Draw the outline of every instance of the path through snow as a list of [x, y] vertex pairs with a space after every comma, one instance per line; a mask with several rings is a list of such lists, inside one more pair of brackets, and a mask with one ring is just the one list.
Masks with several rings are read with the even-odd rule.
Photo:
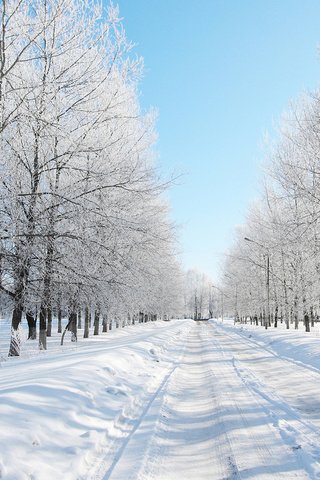
[[2, 362], [0, 372], [0, 480], [55, 480], [60, 477], [64, 480], [287, 480], [320, 479], [320, 345], [318, 333], [308, 334], [274, 329], [267, 332], [250, 326], [239, 327], [218, 322], [198, 324], [190, 320], [183, 320], [134, 326], [79, 342], [76, 348], [58, 347], [59, 336], [52, 338], [49, 352], [33, 355], [31, 345], [27, 356]]
[[[194, 325], [186, 336], [184, 354], [152, 402], [126, 446], [104, 479], [117, 480], [210, 480], [255, 479], [259, 480], [320, 478], [317, 457], [318, 453], [315, 442], [319, 440], [319, 430], [311, 425], [301, 424], [304, 428], [306, 451], [293, 435], [302, 430], [297, 430], [297, 414], [286, 403], [286, 397], [280, 399], [279, 395], [266, 394], [245, 368], [243, 362], [250, 365], [250, 360], [260, 361], [262, 352], [265, 358], [264, 375], [268, 374], [268, 361], [266, 352], [260, 350], [260, 357], [249, 356], [248, 343], [236, 335], [230, 335], [211, 324]], [[278, 376], [282, 374], [281, 365], [284, 361], [279, 359]]]

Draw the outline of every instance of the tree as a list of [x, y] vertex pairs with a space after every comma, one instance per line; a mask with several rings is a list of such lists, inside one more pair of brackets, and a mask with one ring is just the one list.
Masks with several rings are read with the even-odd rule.
[[[18, 329], [25, 311], [31, 328], [35, 330], [35, 312], [39, 310], [40, 322], [39, 347], [46, 350], [46, 337], [51, 335], [52, 310], [57, 307], [61, 332], [61, 311], [68, 309], [72, 326], [78, 310], [85, 304], [87, 337], [90, 304], [104, 315], [122, 300], [121, 315], [127, 319], [135, 310], [147, 312], [149, 316], [173, 308], [174, 292], [178, 295], [179, 268], [174, 258], [174, 234], [161, 193], [169, 185], [155, 175], [153, 152], [155, 115], [151, 112], [145, 114], [140, 111], [137, 88], [142, 69], [142, 60], [131, 55], [131, 44], [127, 41], [119, 19], [118, 9], [111, 5], [106, 14], [97, 2], [86, 0], [34, 0], [25, 8], [25, 2], [16, 0], [9, 5], [4, 1], [2, 13], [1, 102], [2, 107], [1, 156], [4, 160], [1, 166], [0, 204], [3, 215], [1, 219], [1, 290], [13, 301], [12, 338], [9, 355], [19, 355]], [[171, 294], [161, 283], [170, 274]], [[21, 33], [15, 32], [20, 25]], [[8, 36], [13, 35], [11, 43]]]

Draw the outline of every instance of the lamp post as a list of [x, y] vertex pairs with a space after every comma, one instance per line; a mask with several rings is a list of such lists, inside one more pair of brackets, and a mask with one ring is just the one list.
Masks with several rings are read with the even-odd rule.
[[222, 290], [218, 287], [214, 285], [211, 285], [212, 287], [217, 289], [220, 292], [221, 296], [221, 317], [223, 323], [224, 317], [224, 295]]
[[265, 321], [265, 329], [267, 329], [270, 318], [270, 258], [269, 253], [267, 247], [263, 245], [258, 242], [247, 237], [244, 237], [244, 240], [255, 244], [265, 250], [266, 254], [266, 284], [267, 304], [267, 310], [266, 315], [267, 319]]

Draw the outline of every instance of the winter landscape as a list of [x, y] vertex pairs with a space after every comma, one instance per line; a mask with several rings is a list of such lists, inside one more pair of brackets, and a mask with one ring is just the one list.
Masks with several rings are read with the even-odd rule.
[[248, 324], [234, 326], [230, 319], [201, 322], [185, 320], [160, 321], [134, 325], [85, 340], [81, 338], [73, 348], [60, 346], [56, 334], [49, 341], [51, 352], [39, 355], [30, 348], [18, 359], [1, 362], [1, 401], [0, 405], [1, 439], [0, 466], [2, 479], [55, 479], [61, 476], [66, 479], [110, 479], [114, 480], [141, 479], [178, 480], [182, 478], [195, 479], [316, 479], [320, 477], [320, 409], [319, 405], [320, 391], [320, 328], [310, 333], [286, 329], [284, 325], [265, 331], [260, 327]]
[[227, 0], [180, 1], [120, 0], [118, 5], [107, 0], [0, 0], [0, 480], [263, 480], [320, 479], [320, 61], [318, 53], [320, 6], [318, 0]]

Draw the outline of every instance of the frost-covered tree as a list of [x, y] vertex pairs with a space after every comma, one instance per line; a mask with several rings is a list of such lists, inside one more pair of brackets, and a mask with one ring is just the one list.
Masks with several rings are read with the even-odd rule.
[[[252, 209], [235, 245], [233, 252], [235, 262], [226, 261], [225, 278], [226, 287], [231, 290], [232, 281], [238, 285], [238, 301], [243, 302], [246, 316], [262, 316], [264, 324], [277, 326], [278, 320], [285, 322], [288, 329], [292, 323], [297, 328], [302, 319], [307, 332], [314, 323], [319, 311], [319, 244], [320, 220], [319, 145], [320, 132], [319, 127], [320, 100], [319, 91], [305, 95], [297, 102], [292, 104], [288, 112], [281, 121], [278, 131], [278, 137], [268, 151], [264, 179], [265, 188], [258, 207]], [[246, 295], [248, 279], [248, 274], [245, 279], [240, 272], [246, 268], [255, 285], [255, 291], [261, 298], [253, 310]], [[244, 242], [244, 237], [248, 237], [251, 241]], [[265, 317], [269, 308], [269, 318]], [[267, 268], [266, 257], [269, 263]]]
[[68, 311], [75, 337], [76, 315], [84, 308], [87, 321], [92, 308], [96, 310], [96, 319], [107, 317], [112, 305], [117, 304], [119, 312], [113, 309], [114, 315], [132, 316], [134, 309], [156, 315], [163, 310], [172, 311], [174, 300], [168, 293], [166, 302], [162, 287], [166, 272], [170, 272], [170, 284], [178, 284], [179, 268], [174, 259], [173, 232], [161, 194], [167, 184], [155, 175], [153, 146], [156, 136], [154, 132], [154, 114], [141, 112], [138, 97], [138, 84], [142, 71], [142, 60], [131, 54], [131, 45], [126, 39], [119, 17], [118, 9], [111, 5], [106, 13], [95, 0], [33, 0], [29, 2], [15, 0], [1, 3], [2, 28], [0, 78], [0, 96], [2, 116], [0, 185], [1, 225], [1, 289], [13, 302], [11, 355], [19, 355], [18, 330], [24, 312], [34, 337], [36, 310], [40, 317], [39, 347], [46, 349], [46, 337], [51, 335], [52, 310], [57, 309], [61, 329], [61, 310]]
[[185, 273], [184, 282], [184, 314], [186, 317], [195, 319], [212, 316], [213, 310], [213, 306], [215, 295], [212, 290], [212, 282], [208, 276], [194, 269], [190, 269]]

